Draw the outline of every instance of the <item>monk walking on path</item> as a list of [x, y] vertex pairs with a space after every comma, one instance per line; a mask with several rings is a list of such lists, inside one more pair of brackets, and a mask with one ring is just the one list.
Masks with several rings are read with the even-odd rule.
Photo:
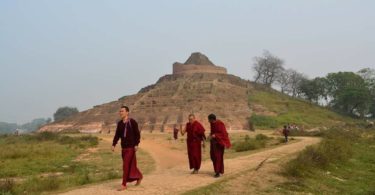
[[143, 176], [137, 167], [136, 154], [137, 149], [138, 151], [138, 146], [140, 142], [140, 133], [137, 122], [133, 119], [129, 117], [129, 108], [126, 106], [122, 106], [120, 109], [119, 114], [122, 120], [118, 122], [116, 132], [114, 138], [113, 137], [112, 151], [114, 151], [116, 145], [119, 139], [121, 139], [122, 156], [123, 164], [123, 179], [121, 187], [118, 191], [124, 191], [127, 187], [127, 182], [137, 181], [136, 185], [140, 185]]
[[219, 120], [217, 120], [215, 115], [211, 113], [208, 117], [208, 119], [210, 123], [211, 130], [210, 135], [210, 156], [213, 163], [214, 170], [215, 174], [215, 177], [219, 177], [221, 176], [219, 175], [224, 173], [224, 152], [225, 148], [230, 148], [231, 144], [229, 138], [226, 128], [223, 122]]
[[205, 131], [204, 127], [196, 120], [194, 114], [190, 114], [189, 117], [189, 121], [186, 125], [185, 130], [182, 130], [181, 133], [183, 136], [186, 132], [187, 134], [187, 146], [189, 162], [190, 169], [194, 169], [193, 170], [192, 174], [197, 174], [200, 168], [201, 164], [201, 156], [202, 158], [201, 149], [201, 145], [203, 141], [203, 145], [206, 138], [204, 133]]

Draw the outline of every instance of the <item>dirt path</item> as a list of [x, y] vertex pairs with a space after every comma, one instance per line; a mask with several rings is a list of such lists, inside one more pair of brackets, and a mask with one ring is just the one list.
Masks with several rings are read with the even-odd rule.
[[162, 144], [152, 140], [143, 140], [141, 147], [151, 154], [155, 160], [157, 165], [155, 172], [145, 176], [141, 186], [136, 187], [131, 184], [128, 185], [128, 190], [125, 192], [117, 192], [116, 189], [122, 181], [118, 180], [102, 184], [88, 186], [83, 188], [70, 191], [62, 194], [71, 195], [78, 195], [124, 194], [179, 194], [189, 190], [208, 185], [219, 180], [248, 169], [255, 168], [264, 160], [273, 161], [282, 158], [300, 151], [309, 145], [315, 144], [319, 142], [319, 138], [307, 137], [303, 137], [301, 141], [285, 145], [257, 153], [232, 159], [225, 160], [225, 168], [226, 174], [219, 179], [213, 178], [212, 162], [208, 161], [203, 162], [200, 173], [196, 175], [191, 175], [188, 168], [186, 152], [182, 152], [177, 150], [173, 150], [163, 146]]

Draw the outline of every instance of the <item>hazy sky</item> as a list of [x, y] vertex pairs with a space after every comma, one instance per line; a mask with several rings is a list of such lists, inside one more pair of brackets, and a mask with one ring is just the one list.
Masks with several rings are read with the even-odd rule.
[[287, 68], [293, 68], [310, 76], [322, 76], [329, 72], [346, 71], [356, 71], [364, 67], [375, 67], [375, 1], [316, 0], [232, 1], [225, 0], [177, 1], [173, 0], [167, 1], [98, 1], [90, 0], [32, 1], [0, 0], [0, 121], [24, 123], [38, 117], [51, 117], [59, 106], [73, 106], [82, 111], [96, 105], [115, 100], [122, 96], [136, 93], [140, 88], [156, 82], [159, 77], [172, 72], [172, 63], [176, 61], [184, 62], [192, 52], [199, 51], [204, 53], [217, 65], [225, 66], [229, 73], [248, 79], [252, 79], [251, 65], [253, 57], [261, 54], [265, 49], [285, 60]]

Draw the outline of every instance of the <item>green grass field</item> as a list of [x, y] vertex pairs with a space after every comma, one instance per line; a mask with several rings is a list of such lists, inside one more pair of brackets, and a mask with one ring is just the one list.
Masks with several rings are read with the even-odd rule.
[[[68, 135], [43, 133], [39, 134], [15, 136], [0, 136], [0, 194], [39, 194], [44, 192], [59, 191], [87, 184], [99, 182], [117, 178], [121, 178], [122, 161], [120, 156], [119, 151], [114, 152], [110, 151], [111, 143], [95, 136], [90, 136], [78, 134]], [[145, 152], [141, 150], [137, 154], [140, 169], [146, 174], [150, 172], [154, 169], [154, 160]]]
[[260, 105], [267, 109], [268, 112], [274, 113], [274, 116], [268, 115], [255, 115], [251, 116], [251, 121], [254, 125], [256, 129], [269, 129], [282, 128], [282, 126], [289, 123], [292, 124], [296, 124], [300, 127], [306, 129], [318, 127], [328, 127], [337, 126], [341, 124], [349, 123], [353, 123], [356, 121], [348, 117], [342, 116], [325, 108], [310, 103], [304, 100], [295, 98], [273, 91], [266, 91], [258, 90], [249, 95], [249, 105], [255, 104]]
[[[289, 194], [296, 192], [302, 193], [323, 194], [375, 194], [375, 133], [374, 130], [359, 132], [358, 137], [341, 132], [345, 137], [344, 139], [337, 136], [329, 139], [331, 143], [329, 144], [323, 141], [320, 145], [315, 147], [314, 153], [309, 152], [310, 148], [300, 153], [296, 160], [291, 161], [286, 165], [294, 164], [294, 169], [298, 170], [298, 174], [294, 174], [295, 170], [285, 170], [287, 175], [292, 175], [289, 182], [279, 185], [280, 193]], [[300, 159], [309, 159], [309, 163], [305, 160]], [[310, 158], [315, 156], [315, 158]]]

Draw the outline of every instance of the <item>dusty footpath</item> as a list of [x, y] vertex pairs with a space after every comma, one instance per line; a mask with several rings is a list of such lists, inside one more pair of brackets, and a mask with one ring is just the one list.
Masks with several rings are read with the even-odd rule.
[[186, 153], [166, 147], [161, 144], [150, 139], [143, 140], [140, 147], [151, 155], [156, 162], [156, 170], [146, 176], [145, 174], [141, 186], [134, 186], [134, 184], [128, 184], [128, 189], [125, 191], [119, 192], [115, 190], [121, 185], [121, 180], [115, 180], [100, 184], [86, 186], [66, 192], [60, 194], [69, 195], [99, 195], [122, 194], [178, 194], [200, 187], [208, 185], [212, 183], [239, 173], [244, 170], [255, 168], [264, 163], [264, 167], [266, 170], [268, 163], [295, 153], [302, 150], [307, 146], [315, 144], [319, 142], [319, 138], [309, 137], [299, 137], [300, 141], [265, 150], [245, 156], [225, 160], [225, 174], [219, 179], [213, 178], [213, 170], [211, 161], [208, 160], [203, 162], [199, 174], [191, 175], [188, 169], [188, 163]]

